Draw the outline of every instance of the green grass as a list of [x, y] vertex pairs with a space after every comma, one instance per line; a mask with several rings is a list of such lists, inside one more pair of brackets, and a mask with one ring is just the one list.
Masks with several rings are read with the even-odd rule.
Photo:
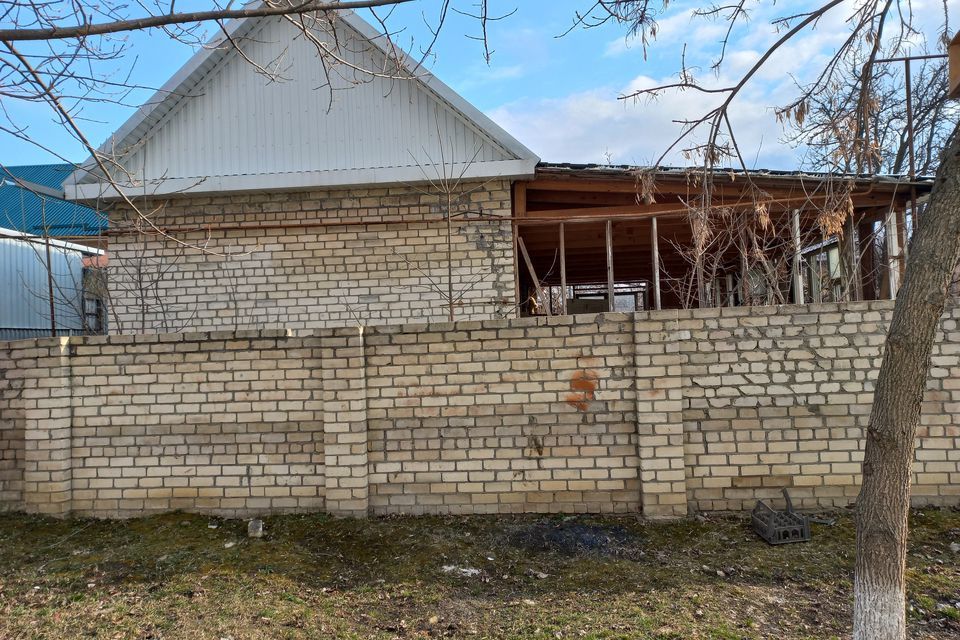
[[[50, 519], [7, 513], [0, 521], [0, 638], [187, 638], [192, 639], [327, 638], [428, 638], [451, 637], [618, 639], [622, 638], [785, 639], [848, 637], [853, 557], [853, 527], [848, 514], [838, 514], [834, 526], [814, 525], [814, 540], [808, 543], [771, 547], [754, 537], [745, 518], [728, 516], [666, 524], [646, 523], [634, 517], [438, 517], [338, 520], [319, 515], [268, 518], [264, 540], [246, 539], [244, 521], [214, 520], [181, 513], [122, 522]], [[960, 542], [960, 511], [931, 509], [913, 513], [909, 559], [909, 622], [913, 638], [960, 638], [960, 555], [949, 550], [950, 542]], [[591, 545], [609, 535], [610, 543], [591, 550], [565, 544], [573, 538]], [[474, 577], [442, 569], [447, 565], [481, 570]]]

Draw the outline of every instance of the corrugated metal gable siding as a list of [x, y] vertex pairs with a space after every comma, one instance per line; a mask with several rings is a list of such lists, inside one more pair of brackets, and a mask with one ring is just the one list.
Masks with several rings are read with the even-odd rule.
[[[51, 327], [45, 249], [43, 245], [16, 239], [0, 237], [0, 288], [4, 299], [0, 307], [0, 327], [7, 329], [30, 329], [46, 331], [48, 336]], [[53, 274], [56, 322], [58, 329], [78, 331], [82, 329], [82, 252], [52, 247], [50, 252], [51, 270]]]
[[[440, 163], [441, 154], [446, 162], [492, 161], [509, 160], [516, 157], [473, 126], [419, 82], [365, 77], [343, 66], [330, 73], [334, 89], [332, 106], [323, 71], [313, 46], [291, 25], [280, 18], [263, 20], [261, 26], [242, 45], [246, 55], [264, 65], [281, 59], [280, 69], [287, 82], [271, 82], [235, 53], [227, 54], [180, 106], [166, 115], [142, 147], [128, 157], [127, 167], [150, 180], [214, 176], [403, 167]], [[367, 69], [382, 67], [382, 53], [344, 25], [337, 38], [348, 44], [342, 48], [350, 63]], [[428, 177], [436, 177], [437, 169], [427, 169]]]

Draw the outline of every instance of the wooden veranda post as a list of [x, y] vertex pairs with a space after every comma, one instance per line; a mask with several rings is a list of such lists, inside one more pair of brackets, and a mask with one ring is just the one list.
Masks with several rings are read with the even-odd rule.
[[863, 299], [863, 295], [860, 276], [860, 259], [855, 231], [856, 226], [852, 215], [845, 221], [843, 235], [840, 239], [840, 245], [842, 260], [847, 272], [847, 296], [850, 301], [858, 301]]
[[886, 213], [884, 225], [885, 229], [887, 256], [887, 268], [889, 287], [889, 295], [890, 299], [896, 299], [900, 281], [900, 256], [897, 219], [896, 211], [894, 207], [890, 207]]
[[605, 235], [606, 241], [606, 255], [607, 277], [608, 311], [615, 311], [615, 289], [614, 278], [613, 257], [612, 234], [612, 220], [606, 220], [606, 231]]
[[519, 258], [519, 225], [516, 220], [526, 215], [526, 184], [522, 182], [516, 182], [513, 187], [512, 210], [514, 220], [512, 224], [513, 242], [514, 291], [515, 313], [516, 317], [520, 317], [521, 313], [520, 271]]
[[801, 268], [802, 262], [800, 228], [800, 213], [799, 209], [794, 209], [792, 213], [792, 235], [793, 249], [792, 270], [793, 292], [793, 300], [795, 304], [805, 304], [805, 295]]
[[545, 300], [544, 306], [547, 316], [552, 316], [551, 301], [549, 294], [545, 294], [544, 290], [542, 289], [541, 284], [522, 238], [517, 237], [517, 243], [524, 261], [534, 284], [537, 296], [540, 299]]
[[568, 313], [567, 296], [566, 264], [565, 245], [565, 227], [562, 221], [559, 225], [559, 239], [560, 261], [561, 296], [561, 312], [564, 316]]
[[661, 300], [660, 277], [659, 270], [660, 264], [659, 253], [658, 226], [657, 217], [652, 217], [651, 240], [652, 268], [654, 303], [654, 308], [661, 311]]

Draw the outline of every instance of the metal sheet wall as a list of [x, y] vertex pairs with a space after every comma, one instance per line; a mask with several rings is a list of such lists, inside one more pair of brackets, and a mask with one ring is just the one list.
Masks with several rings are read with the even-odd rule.
[[[19, 337], [36, 337], [31, 331], [44, 331], [43, 335], [50, 335], [51, 324], [45, 247], [42, 241], [36, 242], [14, 238], [0, 237], [0, 339], [15, 339]], [[80, 332], [83, 326], [81, 313], [83, 296], [82, 265], [83, 252], [54, 245], [50, 248], [50, 260], [54, 292], [56, 324], [58, 330]], [[9, 332], [12, 337], [3, 337], [3, 332]]]
[[[267, 68], [274, 69], [283, 80], [272, 81], [235, 53], [228, 54], [174, 111], [169, 113], [142, 147], [124, 161], [129, 171], [153, 180], [299, 172], [404, 167], [430, 167], [442, 164], [512, 160], [516, 157], [478, 129], [418, 81], [364, 75], [355, 69], [384, 69], [383, 54], [344, 24], [338, 34], [345, 63], [337, 66], [329, 74], [333, 97], [315, 48], [287, 20], [265, 19], [261, 28], [243, 41], [244, 55]], [[425, 178], [437, 178], [437, 169], [427, 168]]]

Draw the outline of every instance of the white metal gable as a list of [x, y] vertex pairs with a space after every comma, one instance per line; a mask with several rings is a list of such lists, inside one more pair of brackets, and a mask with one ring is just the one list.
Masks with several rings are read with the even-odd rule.
[[[214, 192], [419, 182], [450, 174], [480, 178], [532, 176], [537, 157], [430, 74], [414, 69], [412, 80], [361, 73], [352, 68], [384, 69], [385, 54], [376, 40], [380, 35], [353, 13], [344, 12], [337, 24], [338, 52], [347, 63], [325, 72], [314, 47], [297, 28], [281, 17], [252, 19], [230, 28], [245, 57], [265, 67], [273, 63], [282, 80], [268, 78], [229, 46], [202, 51], [101, 148], [119, 155], [125, 170], [112, 177], [128, 195]], [[68, 198], [111, 197], [117, 195], [96, 167], [88, 163], [66, 182]]]

